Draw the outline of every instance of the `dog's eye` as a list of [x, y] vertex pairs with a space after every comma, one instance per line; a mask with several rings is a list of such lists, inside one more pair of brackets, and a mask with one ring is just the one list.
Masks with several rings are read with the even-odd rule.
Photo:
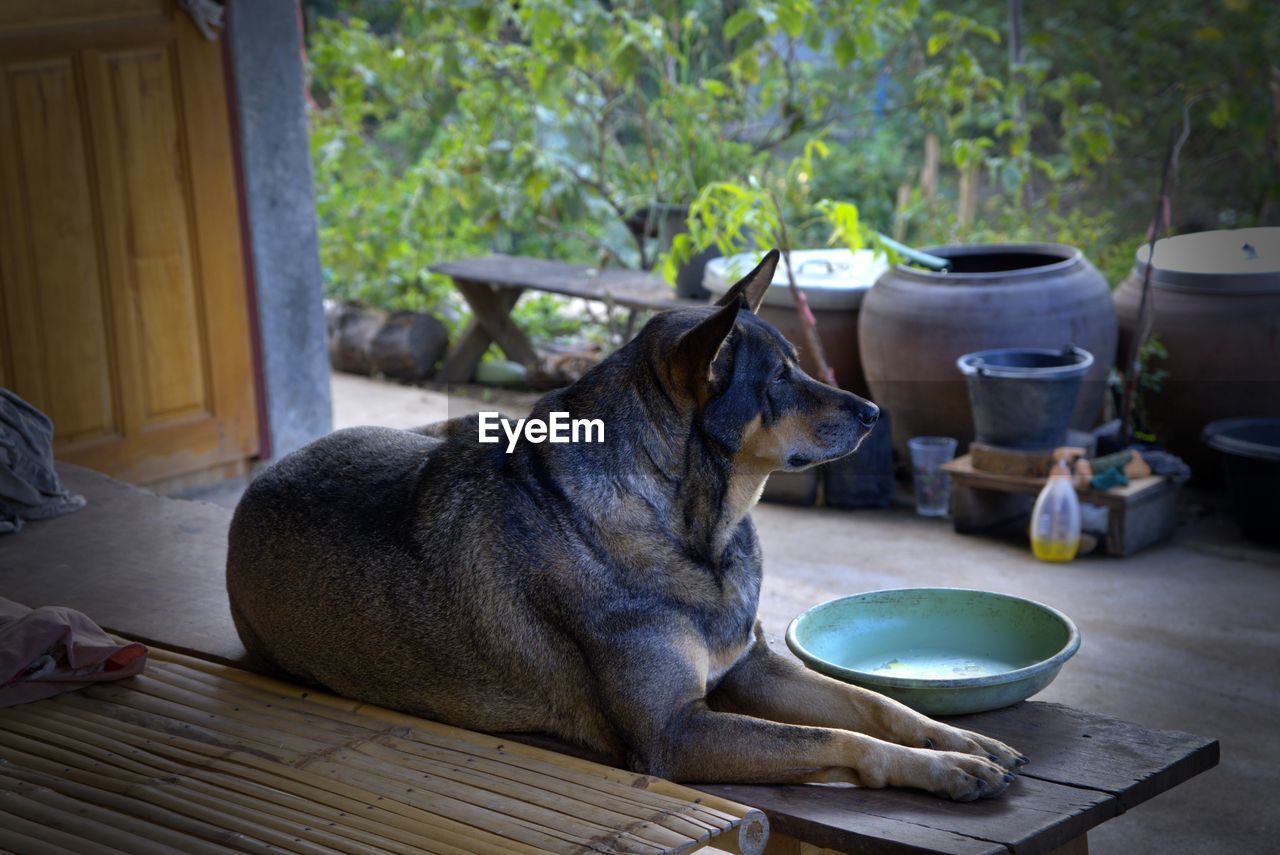
[[786, 382], [789, 377], [789, 368], [784, 364], [777, 370], [772, 378], [771, 382], [777, 384]]

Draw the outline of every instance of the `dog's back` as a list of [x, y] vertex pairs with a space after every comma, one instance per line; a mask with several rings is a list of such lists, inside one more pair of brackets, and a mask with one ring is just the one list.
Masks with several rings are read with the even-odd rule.
[[588, 722], [562, 722], [566, 710], [590, 706], [571, 696], [585, 685], [568, 644], [526, 601], [528, 564], [511, 558], [530, 554], [527, 544], [512, 544], [510, 527], [494, 514], [519, 513], [526, 500], [502, 476], [499, 448], [476, 444], [473, 431], [444, 440], [406, 431], [369, 427], [336, 432], [280, 460], [255, 478], [236, 509], [229, 536], [227, 583], [235, 624], [250, 654], [261, 662], [355, 698], [487, 730], [543, 729], [562, 725], [569, 731], [592, 727]]

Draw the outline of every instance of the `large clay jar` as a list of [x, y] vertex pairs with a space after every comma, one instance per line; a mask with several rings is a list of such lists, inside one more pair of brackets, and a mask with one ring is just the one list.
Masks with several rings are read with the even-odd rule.
[[[1151, 361], [1151, 368], [1167, 372], [1159, 392], [1143, 394], [1143, 402], [1154, 434], [1173, 452], [1187, 459], [1199, 479], [1215, 481], [1222, 464], [1200, 441], [1201, 430], [1212, 420], [1240, 417], [1280, 417], [1280, 227], [1194, 233], [1156, 241], [1149, 299], [1154, 313], [1152, 331], [1167, 351], [1168, 357]], [[1135, 266], [1113, 297], [1121, 325], [1121, 359], [1128, 359], [1149, 251], [1144, 246], [1138, 250]]]
[[965, 382], [956, 365], [957, 358], [969, 352], [1002, 348], [1034, 347], [1060, 349], [1073, 344], [1090, 352], [1095, 359], [1082, 384], [1071, 426], [1085, 430], [1097, 423], [1106, 391], [1106, 376], [1116, 353], [1117, 323], [1106, 280], [1076, 248], [1055, 244], [1000, 244], [928, 248], [928, 252], [950, 260], [950, 270], [938, 273], [900, 264], [882, 275], [865, 297], [859, 319], [860, 352], [872, 399], [892, 413], [895, 445], [901, 455], [910, 436], [939, 435], [958, 439], [963, 450], [973, 438], [973, 423]]

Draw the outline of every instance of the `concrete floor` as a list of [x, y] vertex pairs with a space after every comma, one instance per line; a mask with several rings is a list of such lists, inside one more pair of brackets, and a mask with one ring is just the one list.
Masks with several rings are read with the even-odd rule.
[[[1062, 566], [1036, 562], [1024, 545], [955, 535], [946, 521], [918, 518], [907, 508], [853, 512], [760, 505], [753, 514], [766, 556], [761, 611], [768, 632], [780, 636], [793, 616], [818, 602], [847, 593], [899, 586], [953, 586], [981, 588], [1034, 598], [1071, 615], [1082, 631], [1082, 649], [1040, 698], [1110, 714], [1152, 727], [1187, 731], [1221, 739], [1222, 765], [1090, 833], [1093, 853], [1265, 852], [1280, 830], [1280, 805], [1267, 793], [1280, 767], [1280, 739], [1276, 732], [1280, 683], [1280, 553], [1241, 542], [1228, 521], [1191, 500], [1183, 511], [1187, 521], [1172, 542], [1124, 559], [1089, 557]], [[336, 427], [370, 423], [407, 427], [491, 405], [487, 402], [337, 374], [333, 387]], [[517, 414], [533, 397], [503, 395], [495, 407]], [[210, 499], [233, 503], [235, 490]]]

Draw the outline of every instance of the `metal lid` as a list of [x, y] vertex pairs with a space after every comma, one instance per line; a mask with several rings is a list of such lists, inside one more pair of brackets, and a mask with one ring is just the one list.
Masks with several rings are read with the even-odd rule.
[[[1151, 279], [1152, 285], [1161, 289], [1221, 294], [1253, 294], [1280, 293], [1280, 227], [1261, 227], [1245, 229], [1199, 232], [1158, 240], [1155, 244], [1155, 265]], [[1150, 247], [1144, 244], [1136, 251], [1135, 272], [1139, 277], [1145, 274]]]
[[[864, 294], [888, 267], [887, 258], [871, 250], [825, 249], [793, 250], [790, 254], [797, 285], [802, 290], [812, 310], [855, 310], [860, 307]], [[705, 269], [703, 285], [714, 294], [722, 294], [759, 262], [759, 256], [753, 252], [709, 260]], [[766, 305], [791, 307], [793, 303], [785, 265], [780, 263], [764, 299]]]

